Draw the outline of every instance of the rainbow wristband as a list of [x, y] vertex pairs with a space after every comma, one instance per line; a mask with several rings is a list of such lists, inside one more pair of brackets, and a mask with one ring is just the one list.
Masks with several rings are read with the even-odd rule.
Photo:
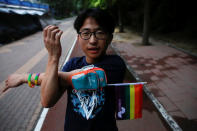
[[38, 80], [40, 73], [37, 73], [35, 77], [35, 85], [38, 85]]
[[33, 88], [34, 86], [35, 85], [31, 84], [31, 79], [32, 73], [30, 73], [28, 77], [28, 84], [30, 88]]

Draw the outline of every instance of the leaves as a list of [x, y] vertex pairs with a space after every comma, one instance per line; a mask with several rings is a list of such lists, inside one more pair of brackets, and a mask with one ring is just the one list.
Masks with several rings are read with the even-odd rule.
[[88, 8], [95, 8], [100, 7], [98, 8], [105, 9], [110, 8], [119, 0], [71, 0], [73, 1], [69, 0], [60, 0], [56, 1], [50, 0], [41, 0], [41, 2], [48, 3], [50, 7], [51, 11], [54, 14], [52, 15], [59, 16], [69, 16], [72, 12], [76, 13], [83, 9]]

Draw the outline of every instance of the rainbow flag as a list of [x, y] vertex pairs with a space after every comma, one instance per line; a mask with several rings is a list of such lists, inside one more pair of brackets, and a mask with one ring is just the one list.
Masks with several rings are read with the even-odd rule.
[[143, 98], [142, 94], [143, 90], [142, 91], [143, 85], [144, 84], [132, 84], [131, 82], [131, 84], [115, 86], [116, 96], [116, 119], [119, 120], [134, 119], [141, 118], [142, 116], [142, 102]]

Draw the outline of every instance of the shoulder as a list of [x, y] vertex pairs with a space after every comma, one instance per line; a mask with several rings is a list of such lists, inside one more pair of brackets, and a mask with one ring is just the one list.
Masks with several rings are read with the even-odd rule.
[[76, 57], [72, 58], [63, 66], [62, 71], [66, 72], [74, 70], [80, 68], [83, 64], [83, 60], [84, 56], [82, 57]]
[[104, 61], [110, 64], [111, 65], [120, 67], [125, 68], [125, 62], [124, 61], [120, 56], [116, 55], [107, 55]]
[[126, 66], [123, 59], [120, 56], [116, 55], [106, 55], [102, 62], [98, 64], [100, 65], [97, 66], [99, 66], [105, 70], [107, 76], [108, 82], [109, 83], [121, 83], [123, 80], [126, 69]]
[[114, 71], [119, 70], [123, 70], [121, 71], [125, 70], [126, 66], [123, 59], [119, 56], [117, 55], [106, 55], [100, 62], [95, 65], [102, 68], [105, 70], [110, 70], [108, 71], [112, 70]]
[[119, 56], [117, 55], [107, 55], [106, 59], [107, 57], [107, 61], [108, 60], [115, 62], [119, 62], [124, 63], [123, 59]]

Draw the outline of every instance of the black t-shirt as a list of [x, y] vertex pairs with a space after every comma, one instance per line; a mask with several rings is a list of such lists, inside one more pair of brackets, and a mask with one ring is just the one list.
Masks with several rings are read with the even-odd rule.
[[[65, 125], [64, 130], [67, 131], [116, 131], [118, 130], [116, 125], [115, 114], [115, 92], [114, 88], [110, 87], [104, 87], [103, 90], [93, 91], [82, 91], [74, 92], [71, 87], [68, 90], [68, 99], [66, 115], [65, 120]], [[119, 56], [115, 55], [106, 55], [97, 63], [93, 65], [95, 66], [104, 69], [107, 77], [107, 82], [108, 84], [117, 83], [121, 83], [123, 80], [124, 75], [125, 71], [125, 66], [124, 62]], [[85, 56], [81, 57], [77, 57], [73, 58], [63, 67], [62, 71], [68, 72], [73, 70], [82, 68], [83, 67], [89, 65], [86, 61]]]

